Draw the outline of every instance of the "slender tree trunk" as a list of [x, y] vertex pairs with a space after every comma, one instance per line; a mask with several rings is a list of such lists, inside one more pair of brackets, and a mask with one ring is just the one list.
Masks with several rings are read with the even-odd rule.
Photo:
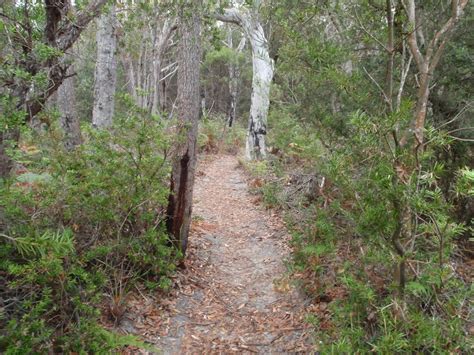
[[141, 80], [140, 87], [141, 91], [140, 96], [141, 100], [140, 101], [140, 106], [143, 110], [147, 108], [148, 96], [149, 95], [147, 82], [148, 80], [149, 73], [148, 72], [148, 48], [146, 44], [146, 38], [144, 38], [144, 42], [145, 44], [143, 48], [143, 53], [141, 57], [141, 62], [140, 69], [141, 73], [140, 76]]
[[[405, 271], [405, 250], [403, 246], [402, 241], [406, 235], [404, 222], [410, 215], [408, 208], [398, 194], [393, 194], [392, 199], [393, 210], [392, 214], [396, 226], [391, 239], [393, 249], [397, 254], [399, 260], [395, 262], [394, 269], [394, 279], [398, 285], [398, 297], [403, 298], [406, 280]], [[394, 44], [395, 42], [393, 0], [386, 0], [385, 6], [387, 26], [387, 40], [385, 48], [387, 56], [384, 93], [384, 98], [386, 105], [386, 115], [390, 115], [394, 112], [393, 97], [393, 79], [395, 52]], [[392, 186], [395, 191], [397, 188], [402, 182], [398, 175], [401, 167], [399, 156], [399, 144], [396, 130], [394, 130], [393, 135], [395, 146], [395, 158], [393, 162], [393, 167]]]
[[[238, 62], [232, 62], [229, 66], [229, 87], [230, 99], [228, 119], [228, 126], [231, 128], [236, 118], [237, 106], [239, 90], [240, 69]], [[245, 46], [246, 38], [243, 36], [240, 42], [236, 49], [237, 54], [240, 54]], [[232, 31], [229, 30], [228, 42], [229, 48], [233, 49]]]
[[[76, 107], [75, 76], [71, 76], [63, 81], [57, 92], [57, 105], [60, 112], [60, 124], [65, 136], [64, 146], [67, 150], [71, 150], [82, 143], [82, 140], [80, 128], [80, 122]], [[68, 70], [68, 75], [74, 75], [74, 65], [71, 65]]]
[[97, 59], [95, 72], [94, 101], [92, 119], [93, 125], [99, 128], [105, 128], [112, 125], [115, 102], [114, 98], [116, 85], [116, 59], [115, 55], [116, 49], [116, 20], [115, 7], [111, 7], [108, 13], [101, 15], [98, 22], [98, 28], [96, 37], [97, 43]]
[[387, 102], [387, 109], [389, 113], [393, 113], [393, 75], [395, 54], [394, 43], [394, 20], [393, 7], [392, 0], [386, 0], [386, 8], [387, 30], [388, 32], [386, 49], [388, 58], [387, 59], [386, 73], [385, 84], [385, 98]]
[[179, 48], [178, 93], [178, 132], [183, 140], [177, 150], [177, 155], [173, 165], [167, 216], [167, 228], [172, 237], [174, 242], [184, 254], [187, 248], [191, 218], [193, 189], [196, 160], [196, 146], [199, 114], [200, 108], [200, 78], [201, 41], [200, 36], [200, 17], [198, 13], [198, 5], [191, 1], [187, 1], [186, 8], [193, 7], [192, 11], [181, 16], [181, 22], [179, 29], [181, 36]]
[[219, 21], [234, 23], [241, 27], [249, 40], [252, 50], [253, 74], [251, 104], [247, 134], [246, 147], [246, 158], [249, 160], [262, 159], [266, 157], [266, 151], [265, 138], [267, 131], [267, 119], [270, 101], [270, 88], [273, 75], [274, 64], [269, 55], [268, 43], [263, 28], [260, 23], [257, 12], [256, 14], [244, 9], [240, 10], [233, 8], [225, 10], [224, 14], [216, 14], [215, 16]]
[[8, 177], [9, 173], [11, 170], [12, 166], [12, 162], [8, 155], [7, 156], [6, 148], [7, 150], [6, 143], [7, 145], [5, 134], [6, 136], [6, 132], [0, 132], [0, 178], [4, 178]]
[[152, 97], [150, 111], [153, 114], [157, 114], [159, 111], [159, 96], [160, 90], [159, 83], [161, 76], [161, 58], [155, 57], [153, 61], [153, 74], [152, 93]]
[[160, 88], [159, 101], [160, 109], [162, 112], [166, 111], [167, 107], [167, 92], [166, 87], [167, 89], [166, 80], [162, 79], [162, 80], [160, 83]]

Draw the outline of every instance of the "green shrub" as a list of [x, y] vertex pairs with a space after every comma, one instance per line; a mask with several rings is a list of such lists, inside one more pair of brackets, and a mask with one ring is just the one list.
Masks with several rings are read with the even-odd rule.
[[131, 106], [126, 117], [116, 117], [116, 123], [111, 130], [97, 131], [88, 126], [83, 129], [85, 143], [71, 153], [63, 149], [61, 131], [53, 129], [41, 138], [41, 144], [23, 155], [22, 160], [28, 172], [3, 182], [0, 188], [0, 216], [5, 226], [0, 235], [0, 296], [2, 300], [0, 320], [0, 351], [10, 354], [60, 352], [105, 353], [137, 341], [131, 338], [122, 338], [100, 328], [98, 322], [104, 302], [123, 302], [129, 289], [138, 282], [167, 289], [170, 285], [168, 276], [175, 268], [175, 260], [181, 255], [170, 245], [164, 226], [170, 168], [166, 157], [168, 146], [165, 128], [159, 119], [145, 116]]
[[[285, 209], [293, 237], [293, 257], [295, 269], [303, 276], [302, 282], [310, 296], [330, 304], [329, 326], [322, 332], [319, 327], [323, 322], [328, 322], [324, 315], [311, 313], [308, 318], [318, 331], [316, 337], [321, 343], [318, 349], [323, 353], [333, 354], [348, 353], [432, 353], [469, 352], [470, 346], [465, 330], [468, 307], [464, 300], [472, 298], [472, 290], [456, 269], [457, 240], [468, 232], [468, 227], [456, 221], [453, 195], [457, 199], [466, 198], [472, 191], [471, 171], [466, 168], [460, 170], [455, 181], [451, 182], [452, 193], [441, 190], [446, 167], [436, 161], [436, 151], [449, 148], [450, 141], [443, 138], [442, 133], [430, 132], [430, 144], [419, 157], [419, 170], [409, 170], [415, 163], [410, 151], [399, 151], [397, 159], [407, 171], [395, 171], [393, 147], [389, 145], [381, 132], [390, 131], [392, 123], [384, 117], [373, 116], [360, 112], [353, 113], [345, 124], [352, 135], [325, 138], [330, 151], [319, 147], [318, 136], [306, 132], [314, 132], [285, 109], [272, 113], [272, 124], [280, 129], [276, 132], [271, 132], [269, 144], [278, 148], [275, 158], [280, 164], [247, 164], [249, 172], [264, 183], [258, 190], [270, 204]], [[402, 258], [393, 251], [392, 238], [397, 222], [397, 215], [392, 202], [397, 197], [410, 219], [404, 217], [402, 241], [407, 251]], [[325, 184], [311, 200], [306, 199], [305, 181], [298, 176], [324, 176]], [[403, 260], [406, 266], [407, 282], [402, 296], [393, 270]], [[403, 181], [394, 184], [394, 173]], [[289, 193], [277, 193], [285, 190]]]
[[234, 154], [232, 155], [238, 154], [245, 143], [245, 130], [238, 124], [236, 124], [232, 127], [227, 127], [227, 123], [224, 117], [220, 116], [215, 117], [204, 117], [200, 123], [198, 141], [198, 147], [200, 152], [210, 153], [214, 154], [221, 153]]

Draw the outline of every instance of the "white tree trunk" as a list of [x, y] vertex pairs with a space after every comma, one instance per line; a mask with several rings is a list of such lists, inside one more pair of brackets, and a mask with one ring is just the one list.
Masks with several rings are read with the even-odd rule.
[[269, 55], [268, 44], [263, 28], [260, 23], [258, 14], [243, 8], [238, 9], [233, 8], [225, 10], [223, 14], [216, 14], [216, 18], [221, 21], [233, 23], [239, 25], [243, 30], [250, 43], [252, 51], [253, 74], [251, 104], [247, 134], [246, 149], [245, 155], [248, 160], [262, 159], [266, 157], [266, 151], [265, 138], [267, 131], [267, 121], [270, 99], [270, 88], [273, 77], [274, 64]]
[[102, 128], [108, 127], [112, 125], [115, 101], [114, 99], [116, 84], [116, 59], [115, 55], [116, 49], [116, 19], [115, 8], [112, 6], [108, 13], [101, 15], [98, 22], [98, 27], [96, 36], [97, 44], [97, 59], [95, 73], [94, 100], [92, 122], [95, 127]]
[[[131, 48], [126, 49], [122, 56], [122, 61], [126, 77], [128, 91], [132, 96], [136, 105], [141, 108], [153, 114], [158, 114], [160, 109], [162, 85], [161, 84], [163, 72], [167, 70], [162, 68], [164, 60], [164, 56], [169, 46], [173, 34], [176, 27], [176, 19], [162, 18], [163, 19], [144, 17], [143, 22], [149, 21], [144, 26], [139, 29], [141, 34], [139, 38], [139, 48], [135, 49], [133, 42]], [[130, 41], [138, 41], [134, 37], [127, 40]]]

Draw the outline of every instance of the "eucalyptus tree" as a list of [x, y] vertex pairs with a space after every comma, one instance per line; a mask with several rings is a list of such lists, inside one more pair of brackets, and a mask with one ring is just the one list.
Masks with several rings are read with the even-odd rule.
[[[408, 19], [408, 35], [407, 42], [417, 67], [419, 74], [419, 85], [412, 126], [415, 139], [415, 146], [417, 150], [424, 144], [424, 134], [430, 88], [434, 72], [441, 58], [449, 40], [467, 5], [470, 0], [450, 0], [444, 12], [450, 13], [444, 23], [438, 28], [435, 28], [431, 34], [431, 40], [423, 45], [420, 44], [425, 41], [424, 35], [420, 36], [420, 30], [419, 30], [421, 6], [417, 6], [414, 0], [402, 0]], [[424, 26], [425, 31], [427, 26]]]
[[224, 9], [222, 13], [218, 13], [214, 16], [221, 21], [235, 24], [241, 27], [249, 41], [252, 51], [252, 56], [253, 74], [251, 104], [248, 126], [245, 155], [248, 160], [261, 159], [266, 158], [266, 146], [265, 139], [267, 132], [267, 121], [270, 102], [270, 88], [274, 72], [274, 63], [269, 54], [269, 47], [265, 32], [260, 20], [259, 9], [261, 5], [261, 0], [254, 0], [250, 7], [243, 6], [239, 0], [234, 3], [234, 7]]
[[[153, 28], [153, 44], [152, 57], [153, 55], [152, 64], [152, 79], [149, 85], [150, 87], [150, 95], [151, 97], [148, 102], [149, 111], [154, 114], [158, 113], [160, 109], [160, 82], [175, 73], [177, 69], [175, 65], [169, 68], [163, 68], [164, 58], [166, 51], [171, 44], [171, 39], [173, 34], [176, 29], [176, 21], [172, 18], [164, 17], [166, 18], [161, 18], [161, 24], [157, 24], [157, 26]], [[167, 69], [170, 71], [164, 77], [162, 72], [166, 72]]]
[[161, 90], [162, 82], [177, 72], [176, 61], [165, 67], [165, 56], [168, 48], [174, 44], [173, 38], [176, 28], [176, 23], [173, 12], [168, 8], [170, 4], [162, 2], [142, 2], [140, 7], [133, 5], [126, 9], [122, 18], [122, 29], [120, 58], [124, 68], [128, 91], [138, 106], [147, 111], [154, 114], [159, 114], [162, 99]]

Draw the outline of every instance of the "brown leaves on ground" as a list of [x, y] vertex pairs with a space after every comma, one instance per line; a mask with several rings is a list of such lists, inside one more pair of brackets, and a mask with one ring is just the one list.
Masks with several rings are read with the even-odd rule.
[[185, 267], [175, 277], [173, 290], [167, 295], [157, 295], [153, 298], [138, 292], [130, 297], [129, 310], [121, 324], [121, 330], [137, 334], [166, 353], [174, 354], [191, 353], [248, 353], [309, 352], [312, 348], [309, 339], [309, 330], [303, 319], [307, 302], [294, 288], [285, 274], [284, 260], [289, 256], [288, 237], [283, 223], [277, 216], [254, 204], [236, 158], [232, 156], [217, 156], [210, 161], [201, 164], [195, 187], [194, 216]]

